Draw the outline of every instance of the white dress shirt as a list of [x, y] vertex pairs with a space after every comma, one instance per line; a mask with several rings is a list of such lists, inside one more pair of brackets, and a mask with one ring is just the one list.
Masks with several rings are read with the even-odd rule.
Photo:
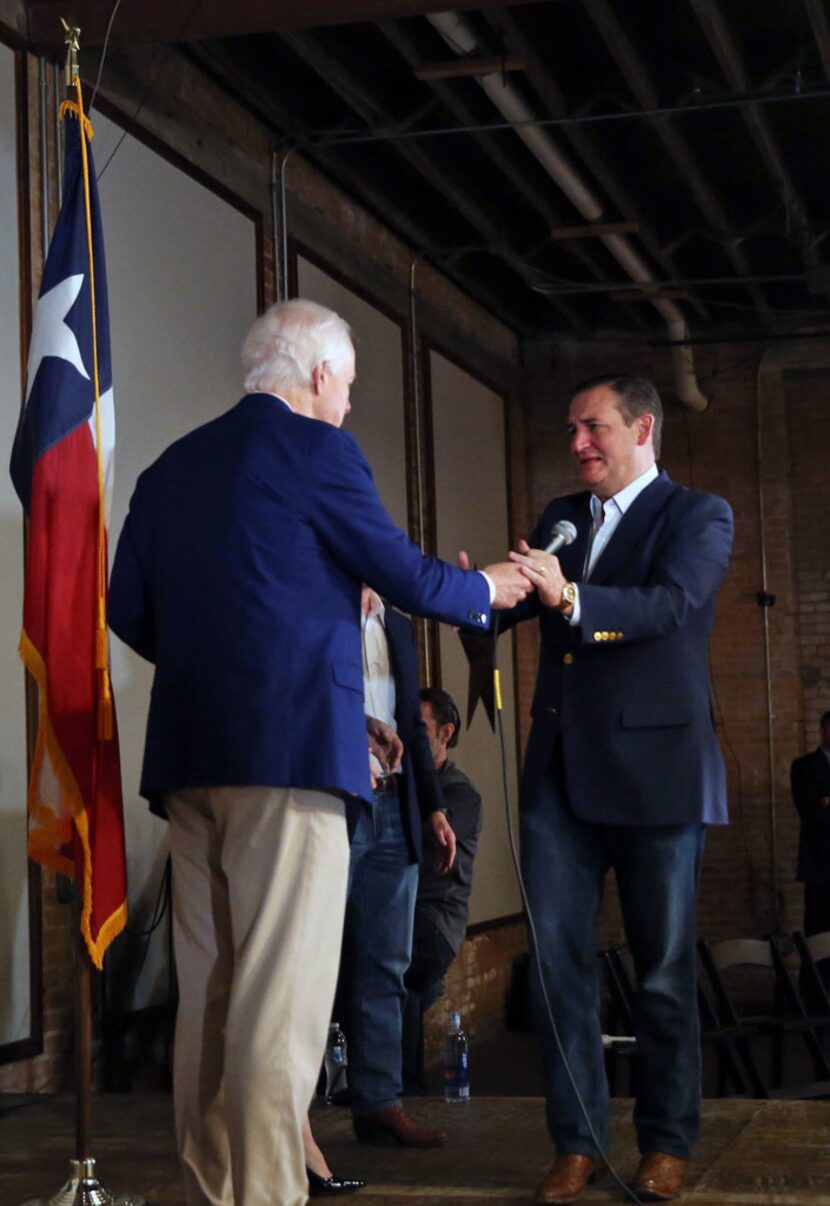
[[395, 683], [391, 668], [387, 638], [384, 625], [385, 607], [377, 595], [373, 594], [369, 613], [361, 612], [362, 655], [364, 691], [364, 714], [380, 719], [397, 733], [397, 725], [395, 717], [396, 699]]
[[[656, 464], [652, 464], [648, 469], [616, 494], [603, 503], [595, 494], [591, 496], [590, 502], [593, 526], [583, 579], [588, 581], [600, 556], [607, 546], [622, 517], [642, 491], [660, 474]], [[573, 611], [567, 618], [570, 624], [576, 626], [580, 621], [579, 585], [577, 585]]]

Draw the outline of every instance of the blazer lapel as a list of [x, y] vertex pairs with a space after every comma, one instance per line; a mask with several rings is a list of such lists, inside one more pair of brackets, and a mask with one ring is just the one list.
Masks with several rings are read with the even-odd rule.
[[657, 514], [661, 510], [675, 486], [664, 471], [640, 493], [622, 517], [609, 542], [597, 560], [590, 578], [591, 583], [600, 585], [612, 578], [620, 564], [630, 559], [633, 551], [653, 524]]

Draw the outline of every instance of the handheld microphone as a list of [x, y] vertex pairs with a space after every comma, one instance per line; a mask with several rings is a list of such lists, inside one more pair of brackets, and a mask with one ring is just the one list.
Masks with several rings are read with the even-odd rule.
[[575, 539], [577, 535], [577, 531], [575, 526], [572, 522], [565, 520], [560, 520], [553, 527], [550, 540], [543, 552], [550, 554], [555, 554], [564, 546], [571, 544]]

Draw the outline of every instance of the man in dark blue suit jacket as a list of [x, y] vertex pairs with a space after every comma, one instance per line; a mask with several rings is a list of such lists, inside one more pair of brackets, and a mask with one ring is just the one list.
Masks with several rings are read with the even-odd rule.
[[[524, 761], [521, 794], [522, 862], [545, 988], [564, 1053], [588, 1115], [584, 1116], [540, 999], [549, 1125], [558, 1156], [536, 1193], [539, 1202], [575, 1201], [596, 1169], [607, 1140], [608, 1102], [600, 1033], [594, 930], [608, 868], [614, 869], [637, 982], [636, 1025], [641, 1072], [634, 1116], [641, 1159], [634, 1189], [652, 1201], [678, 1196], [698, 1129], [700, 1073], [695, 967], [695, 897], [705, 824], [726, 823], [725, 775], [712, 715], [706, 653], [717, 593], [726, 571], [732, 538], [732, 511], [722, 499], [681, 488], [656, 468], [662, 413], [659, 397], [648, 381], [619, 375], [600, 378], [578, 388], [571, 400], [569, 423], [572, 453], [588, 492], [553, 500], [519, 557], [538, 593], [508, 616], [508, 624], [535, 614], [540, 620], [541, 648], [531, 732]], [[556, 522], [575, 524], [577, 538], [556, 557], [544, 551]]]
[[339, 429], [348, 410], [355, 355], [348, 327], [335, 313], [299, 300], [273, 307], [254, 324], [242, 349], [248, 394], [236, 407], [176, 442], [139, 478], [116, 554], [109, 597], [112, 630], [155, 666], [140, 791], [169, 818], [174, 878], [174, 932], [180, 993], [174, 1068], [177, 1128], [188, 1206], [299, 1206], [307, 1199], [301, 1129], [323, 1055], [336, 977], [349, 860], [344, 801], [371, 801], [360, 650], [359, 599], [364, 579], [405, 609], [456, 623], [488, 625], [492, 606], [511, 606], [526, 595], [515, 566], [500, 565], [475, 575], [424, 556], [387, 517], [355, 439]]
[[830, 930], [830, 710], [822, 714], [819, 724], [820, 746], [815, 750], [794, 760], [791, 766], [792, 797], [800, 819], [797, 872], [797, 879], [804, 884], [804, 914], [803, 929], [807, 936]]

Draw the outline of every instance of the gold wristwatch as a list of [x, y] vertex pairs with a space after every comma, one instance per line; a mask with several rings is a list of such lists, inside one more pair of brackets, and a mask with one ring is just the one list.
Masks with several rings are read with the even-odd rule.
[[560, 600], [556, 607], [558, 611], [564, 613], [569, 610], [575, 605], [577, 594], [576, 586], [573, 582], [567, 581], [562, 588]]

